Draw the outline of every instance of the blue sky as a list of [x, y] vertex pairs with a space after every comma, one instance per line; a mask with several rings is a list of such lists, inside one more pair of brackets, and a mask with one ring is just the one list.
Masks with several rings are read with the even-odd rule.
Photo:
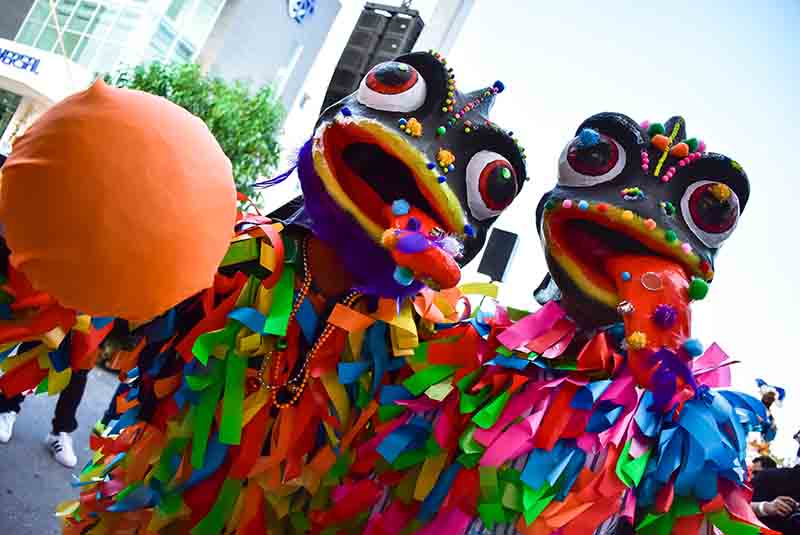
[[[793, 456], [797, 448], [791, 438], [800, 425], [800, 391], [797, 363], [800, 358], [800, 241], [797, 229], [800, 216], [800, 183], [794, 158], [800, 149], [800, 68], [800, 3], [793, 1], [676, 1], [661, 3], [625, 1], [589, 2], [569, 1], [478, 0], [450, 55], [461, 89], [479, 88], [500, 79], [508, 86], [496, 103], [493, 120], [515, 131], [528, 153], [530, 181], [514, 206], [499, 219], [498, 226], [521, 234], [521, 242], [501, 298], [517, 306], [531, 306], [531, 292], [547, 271], [533, 224], [535, 206], [542, 194], [554, 186], [558, 154], [583, 119], [600, 111], [619, 111], [639, 120], [663, 121], [674, 114], [686, 117], [688, 134], [707, 141], [708, 150], [725, 154], [739, 161], [750, 177], [752, 194], [738, 228], [718, 254], [716, 278], [707, 300], [694, 306], [694, 333], [707, 344], [716, 341], [734, 358], [743, 361], [734, 368], [734, 385], [757, 395], [754, 379], [758, 376], [788, 389], [788, 400], [776, 414], [781, 431], [773, 449], [780, 455]], [[305, 90], [320, 101], [333, 69], [364, 2], [343, 0], [343, 8], [328, 40]], [[436, 0], [416, 0], [413, 5], [426, 17], [430, 16]], [[310, 117], [299, 116], [293, 128], [308, 133]]]

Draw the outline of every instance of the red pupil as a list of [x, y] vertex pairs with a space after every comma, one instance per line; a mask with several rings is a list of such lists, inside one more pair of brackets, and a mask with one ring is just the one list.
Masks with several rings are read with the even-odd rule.
[[366, 85], [372, 90], [379, 93], [388, 95], [399, 94], [411, 89], [416, 83], [418, 78], [418, 73], [414, 68], [408, 65], [395, 62], [388, 62], [379, 65], [372, 69], [367, 76]]
[[618, 150], [616, 145], [603, 135], [598, 142], [592, 145], [585, 145], [581, 144], [580, 140], [576, 140], [570, 147], [568, 151], [567, 158], [569, 165], [577, 172], [584, 175], [593, 176], [597, 176], [602, 175], [610, 171], [616, 164], [618, 160]]
[[715, 184], [711, 183], [696, 188], [689, 200], [689, 209], [691, 218], [697, 227], [707, 233], [719, 234], [730, 230], [734, 225], [738, 217], [737, 209], [732, 196], [726, 199], [721, 199], [714, 195], [712, 188]]
[[502, 210], [509, 206], [517, 194], [517, 186], [515, 173], [508, 163], [501, 161], [494, 161], [485, 166], [480, 176], [479, 187], [481, 196], [486, 206], [490, 209], [496, 211]]

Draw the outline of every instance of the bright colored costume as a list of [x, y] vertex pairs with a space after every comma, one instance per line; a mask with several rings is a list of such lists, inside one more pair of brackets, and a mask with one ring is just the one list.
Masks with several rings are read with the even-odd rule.
[[462, 264], [478, 253], [491, 223], [516, 196], [525, 180], [524, 155], [511, 135], [486, 119], [491, 103], [503, 84], [466, 95], [456, 89], [453, 73], [438, 54], [411, 54], [373, 68], [356, 94], [326, 111], [297, 161], [306, 204], [290, 221], [276, 222], [260, 216], [242, 215], [212, 287], [187, 298], [154, 320], [129, 327], [139, 344], [114, 359], [128, 385], [114, 400], [118, 418], [91, 440], [96, 455], [79, 476], [80, 500], [60, 507], [66, 534], [369, 534], [583, 534], [605, 531], [630, 520], [642, 534], [694, 534], [712, 524], [729, 533], [766, 533], [750, 511], [743, 459], [747, 431], [766, 416], [759, 400], [715, 387], [728, 385], [727, 357], [715, 344], [705, 350], [690, 337], [688, 300], [704, 297], [716, 247], [731, 233], [749, 192], [740, 166], [686, 138], [682, 118], [643, 128], [620, 114], [602, 114], [585, 121], [560, 158], [559, 185], [543, 199], [536, 217], [553, 277], [536, 293], [545, 305], [533, 314], [498, 306], [494, 314], [471, 310], [464, 294], [492, 289], [472, 285], [456, 289]]

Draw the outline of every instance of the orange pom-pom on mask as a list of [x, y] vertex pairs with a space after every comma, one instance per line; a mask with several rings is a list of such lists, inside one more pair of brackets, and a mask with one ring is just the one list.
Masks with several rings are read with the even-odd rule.
[[98, 80], [90, 89], [60, 102], [41, 117], [16, 141], [11, 155], [3, 168], [0, 213], [13, 266], [25, 274], [36, 289], [50, 294], [64, 306], [93, 315], [139, 320], [150, 319], [212, 284], [218, 265], [227, 250], [236, 215], [236, 196], [230, 163], [204, 123], [188, 112], [162, 98], [141, 92], [111, 88]]

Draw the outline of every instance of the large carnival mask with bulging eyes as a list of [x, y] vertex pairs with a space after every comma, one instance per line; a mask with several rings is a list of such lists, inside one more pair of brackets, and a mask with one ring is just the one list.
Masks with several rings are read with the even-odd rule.
[[510, 133], [487, 120], [495, 95], [504, 89], [499, 81], [491, 87], [467, 94], [458, 91], [452, 70], [438, 54], [414, 53], [375, 66], [362, 80], [357, 92], [326, 110], [318, 121], [313, 144], [314, 169], [321, 179], [325, 191], [365, 232], [373, 242], [389, 253], [397, 266], [395, 280], [405, 285], [420, 281], [434, 288], [454, 287], [460, 276], [459, 266], [471, 260], [482, 248], [489, 227], [518, 194], [526, 178], [523, 152]]
[[615, 257], [625, 254], [653, 255], [676, 262], [702, 286], [713, 279], [715, 254], [733, 232], [749, 195], [748, 179], [738, 163], [722, 155], [706, 152], [703, 141], [686, 137], [684, 119], [675, 116], [664, 124], [638, 124], [622, 114], [604, 113], [592, 117], [583, 123], [564, 149], [559, 160], [558, 185], [542, 199], [537, 211], [537, 224], [544, 246], [551, 276], [563, 296], [563, 302], [573, 315], [598, 323], [609, 323], [618, 320], [617, 307], [620, 301], [615, 289], [618, 277], [625, 277], [626, 273], [610, 273], [607, 268]]

